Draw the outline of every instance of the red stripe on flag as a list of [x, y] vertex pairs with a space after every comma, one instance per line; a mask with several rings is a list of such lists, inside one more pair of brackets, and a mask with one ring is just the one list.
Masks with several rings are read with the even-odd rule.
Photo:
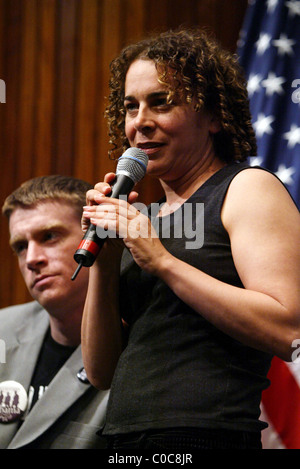
[[286, 363], [278, 358], [274, 357], [268, 374], [271, 384], [268, 389], [264, 390], [262, 394], [262, 403], [272, 425], [287, 449], [300, 449], [300, 389], [292, 373]]

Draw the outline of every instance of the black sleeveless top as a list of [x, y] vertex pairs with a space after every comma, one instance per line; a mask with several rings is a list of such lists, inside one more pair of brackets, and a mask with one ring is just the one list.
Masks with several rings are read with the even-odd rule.
[[[130, 327], [129, 341], [120, 358], [112, 384], [104, 434], [114, 434], [174, 427], [190, 427], [252, 431], [259, 431], [267, 425], [259, 420], [261, 392], [269, 383], [266, 377], [272, 356], [249, 347], [223, 333], [180, 300], [163, 281], [141, 270], [126, 250], [124, 255], [121, 279], [120, 306], [122, 315]], [[237, 173], [249, 167], [246, 163], [235, 163], [221, 169], [209, 179], [174, 213], [161, 219], [155, 218], [157, 204], [152, 205], [153, 224], [160, 222], [156, 227], [163, 245], [175, 256], [223, 282], [243, 288], [232, 258], [229, 238], [220, 218], [222, 205], [230, 182]]]

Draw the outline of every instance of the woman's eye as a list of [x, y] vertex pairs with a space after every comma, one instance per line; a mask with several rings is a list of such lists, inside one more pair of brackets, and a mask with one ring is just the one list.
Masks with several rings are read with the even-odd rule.
[[159, 109], [157, 110], [167, 111], [175, 105], [175, 103], [171, 101], [169, 101], [167, 97], [161, 97], [163, 98], [158, 98], [152, 105], [153, 107]]
[[131, 112], [137, 109], [138, 107], [138, 105], [134, 103], [126, 103], [124, 107], [126, 112]]
[[168, 105], [167, 99], [165, 98], [159, 98], [161, 99], [157, 99], [155, 103], [156, 106], [164, 106]]

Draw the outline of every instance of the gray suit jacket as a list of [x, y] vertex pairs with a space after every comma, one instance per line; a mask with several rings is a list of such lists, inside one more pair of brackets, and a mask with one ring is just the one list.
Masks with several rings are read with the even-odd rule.
[[[81, 347], [79, 346], [60, 370], [50, 384], [46, 392], [27, 415], [19, 430], [19, 422], [5, 423], [0, 423], [0, 448], [16, 449], [28, 446], [37, 449], [82, 449], [103, 448], [103, 442], [96, 432], [101, 429], [104, 423], [108, 395], [108, 391], [98, 391], [89, 384], [85, 384], [78, 380], [77, 373], [83, 366], [81, 355]], [[49, 325], [48, 313], [36, 302], [31, 302], [26, 304], [0, 309], [0, 338], [5, 344], [5, 363], [0, 363], [0, 382], [11, 380], [21, 383], [27, 392], [28, 391], [41, 346]]]

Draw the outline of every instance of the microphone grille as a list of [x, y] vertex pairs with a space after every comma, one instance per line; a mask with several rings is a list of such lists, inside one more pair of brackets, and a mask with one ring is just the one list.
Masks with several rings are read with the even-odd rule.
[[116, 175], [121, 173], [126, 174], [133, 180], [135, 184], [141, 180], [145, 176], [147, 168], [148, 160], [148, 155], [142, 150], [138, 148], [130, 147], [123, 154], [118, 160], [116, 171]]

